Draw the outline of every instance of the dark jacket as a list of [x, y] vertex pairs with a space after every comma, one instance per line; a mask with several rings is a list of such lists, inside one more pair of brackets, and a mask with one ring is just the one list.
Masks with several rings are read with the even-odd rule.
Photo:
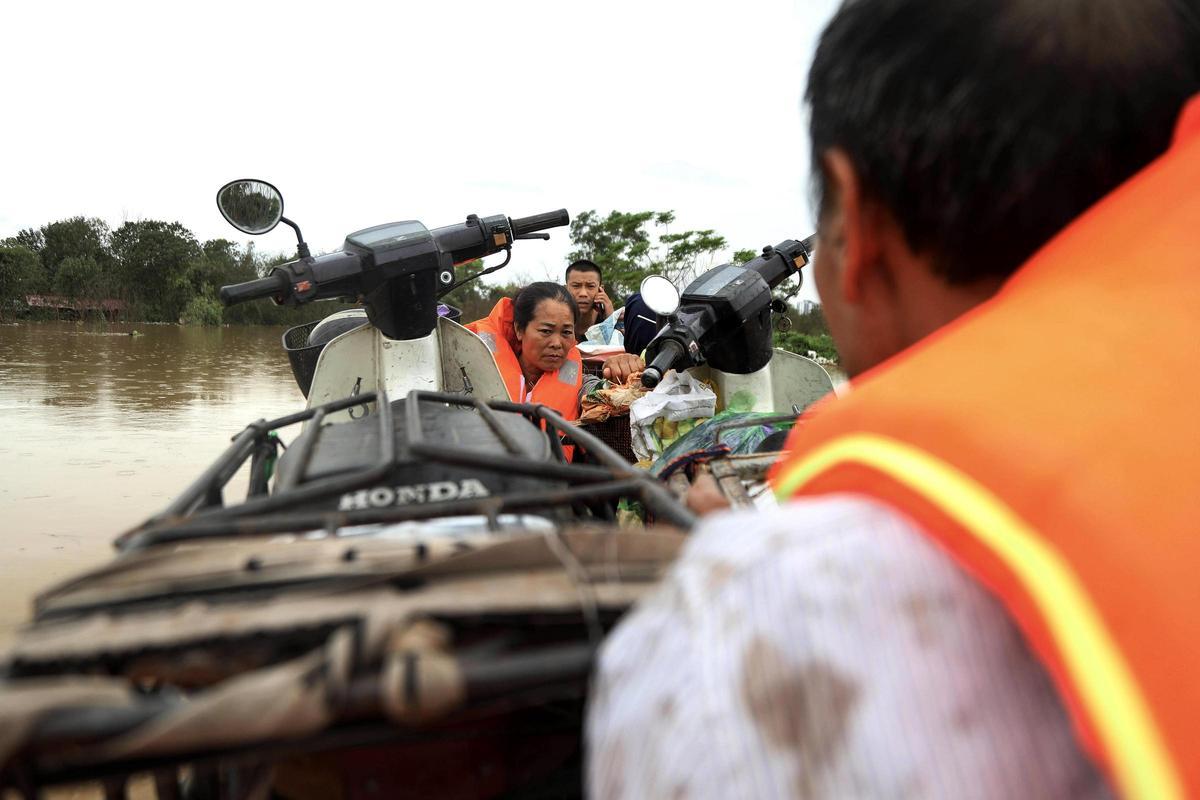
[[643, 301], [639, 292], [630, 296], [625, 304], [624, 323], [624, 343], [626, 352], [640, 356], [660, 328], [656, 315]]

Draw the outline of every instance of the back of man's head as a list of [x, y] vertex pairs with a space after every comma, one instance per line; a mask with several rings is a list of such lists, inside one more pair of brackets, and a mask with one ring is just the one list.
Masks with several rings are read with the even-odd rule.
[[821, 157], [833, 147], [844, 151], [858, 174], [864, 194], [894, 215], [912, 251], [929, 256], [934, 270], [952, 285], [1009, 275], [1071, 220], [1166, 149], [1178, 114], [1187, 98], [1200, 89], [1200, 22], [1190, 0], [895, 0], [848, 0], [823, 33], [810, 72], [807, 92], [815, 174], [823, 208], [829, 200]]

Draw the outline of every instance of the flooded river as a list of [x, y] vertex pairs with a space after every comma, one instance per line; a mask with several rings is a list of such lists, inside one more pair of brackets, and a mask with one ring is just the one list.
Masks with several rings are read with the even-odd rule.
[[28, 615], [33, 595], [50, 584], [109, 558], [111, 539], [161, 509], [226, 448], [230, 437], [258, 417], [275, 417], [304, 407], [280, 343], [280, 330], [272, 328], [187, 328], [174, 326], [35, 323], [0, 328], [0, 647]]

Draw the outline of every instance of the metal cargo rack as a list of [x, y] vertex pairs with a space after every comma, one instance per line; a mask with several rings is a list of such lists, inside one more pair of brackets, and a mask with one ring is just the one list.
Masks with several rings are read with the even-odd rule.
[[[395, 408], [383, 392], [368, 391], [276, 419], [256, 421], [234, 437], [228, 449], [163, 512], [116, 540], [120, 551], [134, 551], [164, 543], [325, 528], [331, 532], [343, 526], [386, 523], [459, 515], [483, 515], [494, 525], [498, 514], [553, 508], [578, 515], [590, 513], [611, 521], [611, 501], [626, 497], [640, 501], [655, 519], [687, 530], [696, 519], [657, 479], [632, 466], [597, 437], [543, 405], [484, 400], [460, 394], [414, 391], [405, 398], [405, 452], [397, 453]], [[294, 512], [288, 507], [368, 487], [384, 478], [398, 455], [444, 464], [461, 466], [564, 482], [568, 487], [477, 498], [441, 501], [379, 509]], [[375, 464], [356, 471], [294, 485], [296, 478], [268, 494], [269, 466], [281, 445], [275, 431], [307, 420], [308, 428], [292, 443], [299, 466], [294, 475], [301, 476], [325, 428], [322, 424], [328, 414], [373, 403], [379, 430], [380, 456]], [[423, 433], [419, 410], [421, 403], [434, 403], [476, 410], [508, 452], [490, 453], [428, 440]], [[499, 423], [495, 412], [516, 412], [547, 433], [554, 460], [544, 461], [527, 457]], [[224, 495], [227, 484], [249, 459], [251, 475], [246, 501], [226, 506]], [[563, 451], [566, 444], [578, 449], [594, 464], [569, 463]]]

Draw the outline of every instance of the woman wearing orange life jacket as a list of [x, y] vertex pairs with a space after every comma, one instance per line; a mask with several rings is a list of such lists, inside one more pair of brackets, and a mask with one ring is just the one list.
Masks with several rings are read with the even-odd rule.
[[525, 287], [515, 299], [501, 298], [487, 318], [470, 323], [466, 327], [481, 337], [492, 353], [512, 401], [545, 404], [570, 421], [579, 417], [583, 371], [580, 355], [575, 343], [575, 303], [562, 285], [549, 282], [537, 282]]

